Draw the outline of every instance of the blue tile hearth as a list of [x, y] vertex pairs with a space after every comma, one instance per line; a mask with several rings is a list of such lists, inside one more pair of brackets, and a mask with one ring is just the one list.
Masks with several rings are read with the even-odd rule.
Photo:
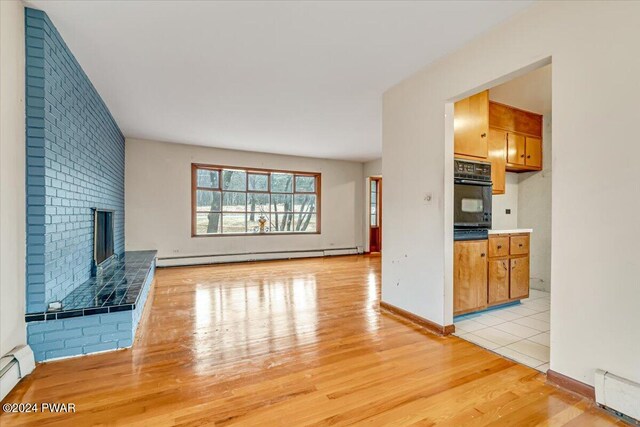
[[96, 274], [73, 291], [62, 300], [62, 310], [43, 313], [30, 313], [25, 316], [27, 322], [70, 318], [98, 314], [112, 313], [131, 310], [135, 310], [145, 283], [156, 257], [157, 251], [153, 251], [133, 251], [125, 252], [121, 259], [112, 263], [106, 268]]
[[112, 263], [72, 292], [62, 300], [63, 309], [55, 312], [26, 314], [28, 343], [33, 350], [37, 362], [131, 347], [135, 340], [136, 331], [144, 310], [152, 285], [155, 273], [156, 251], [125, 252], [123, 258]]

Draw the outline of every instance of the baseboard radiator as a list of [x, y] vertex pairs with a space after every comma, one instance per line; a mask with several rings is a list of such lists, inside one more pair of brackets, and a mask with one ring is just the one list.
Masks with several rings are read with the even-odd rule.
[[35, 368], [35, 362], [33, 353], [31, 349], [28, 345], [23, 345], [15, 348], [5, 355], [0, 358], [0, 400], [3, 400], [6, 396], [17, 384], [21, 379], [32, 372]]
[[279, 260], [301, 258], [324, 257], [346, 255], [354, 255], [363, 253], [363, 247], [354, 247], [350, 248], [335, 248], [312, 250], [282, 251], [259, 252], [227, 254], [198, 255], [192, 256], [159, 257], [157, 263], [157, 267], [167, 267], [226, 263], [260, 261], [267, 260]]
[[596, 402], [601, 405], [618, 413], [618, 414], [629, 418], [640, 426], [640, 384], [630, 380], [618, 376], [603, 370], [597, 370], [595, 376], [595, 386]]

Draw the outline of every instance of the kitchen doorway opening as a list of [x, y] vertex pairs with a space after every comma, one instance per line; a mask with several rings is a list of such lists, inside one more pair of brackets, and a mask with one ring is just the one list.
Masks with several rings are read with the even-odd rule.
[[[543, 372], [550, 368], [551, 249], [552, 155], [552, 108], [551, 95], [552, 66], [549, 58], [467, 94], [447, 105], [447, 141], [449, 182], [446, 187], [450, 202], [446, 204], [445, 213], [448, 217], [446, 256], [448, 301], [447, 314], [455, 326], [455, 335], [498, 354]], [[490, 166], [491, 198], [469, 198], [468, 188], [477, 180], [479, 185], [486, 185], [486, 166]], [[488, 212], [490, 226], [476, 219], [482, 214], [483, 221]]]

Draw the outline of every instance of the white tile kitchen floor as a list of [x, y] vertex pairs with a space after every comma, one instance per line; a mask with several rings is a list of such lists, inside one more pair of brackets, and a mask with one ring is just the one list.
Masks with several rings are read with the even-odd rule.
[[531, 289], [529, 297], [518, 304], [460, 316], [454, 318], [455, 335], [461, 338], [518, 362], [544, 372], [549, 368], [550, 342], [550, 293]]

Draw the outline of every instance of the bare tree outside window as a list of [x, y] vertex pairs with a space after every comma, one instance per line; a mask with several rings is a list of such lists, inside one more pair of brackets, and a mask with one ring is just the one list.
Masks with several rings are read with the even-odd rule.
[[315, 233], [319, 231], [319, 198], [320, 174], [221, 167], [202, 165], [193, 165], [193, 236], [241, 234]]

